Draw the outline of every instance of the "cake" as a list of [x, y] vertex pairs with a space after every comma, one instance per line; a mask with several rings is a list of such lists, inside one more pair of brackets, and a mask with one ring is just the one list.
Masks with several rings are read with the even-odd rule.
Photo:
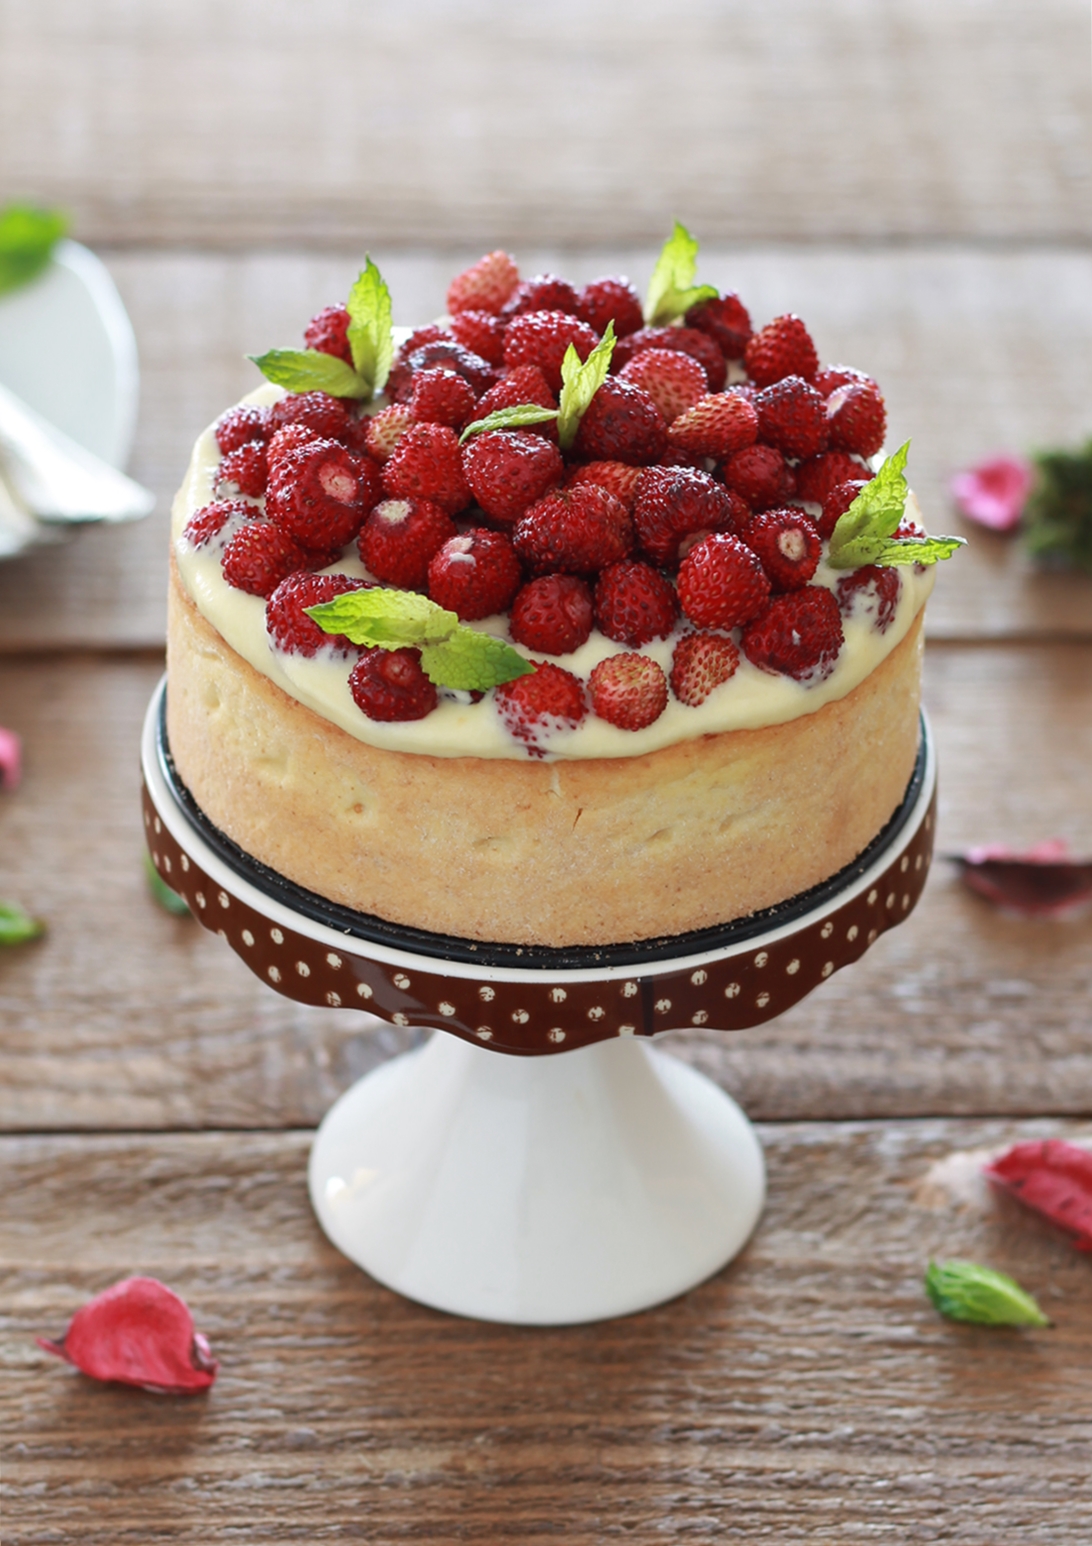
[[209, 819], [243, 850], [312, 893], [389, 922], [470, 940], [549, 946], [606, 945], [714, 928], [791, 898], [838, 872], [869, 845], [900, 805], [917, 756], [923, 611], [935, 569], [954, 541], [926, 538], [898, 456], [881, 461], [885, 410], [878, 385], [857, 369], [821, 366], [804, 323], [787, 315], [756, 331], [738, 297], [693, 284], [693, 244], [679, 226], [658, 263], [645, 309], [627, 281], [612, 277], [577, 290], [552, 275], [523, 280], [508, 255], [494, 252], [453, 281], [443, 321], [392, 340], [386, 289], [370, 261], [345, 307], [329, 307], [310, 323], [304, 351], [273, 351], [258, 361], [270, 379], [200, 436], [174, 508], [168, 634], [168, 737], [177, 772]]

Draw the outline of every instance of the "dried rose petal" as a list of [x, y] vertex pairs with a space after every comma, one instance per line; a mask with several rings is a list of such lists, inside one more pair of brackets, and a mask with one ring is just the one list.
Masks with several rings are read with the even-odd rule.
[[1092, 1152], [1076, 1145], [1059, 1140], [1043, 1140], [1017, 1144], [983, 1168], [987, 1177], [1036, 1211], [1076, 1236], [1074, 1243], [1078, 1250], [1092, 1251]]
[[14, 790], [20, 782], [22, 769], [21, 758], [21, 739], [15, 732], [0, 727], [0, 788]]
[[1007, 912], [1026, 917], [1061, 917], [1075, 912], [1092, 902], [1092, 861], [1070, 859], [1065, 841], [1050, 838], [1023, 852], [1015, 852], [1002, 845], [981, 846], [950, 857], [960, 868], [961, 878], [969, 888]]
[[1025, 459], [1008, 455], [1000, 455], [953, 476], [950, 485], [952, 494], [960, 511], [969, 519], [996, 531], [1011, 531], [1019, 523], [1034, 477], [1032, 465]]
[[65, 1359], [93, 1378], [136, 1386], [158, 1393], [187, 1394], [205, 1390], [212, 1384], [219, 1366], [205, 1338], [195, 1331], [190, 1310], [179, 1296], [154, 1278], [134, 1277], [120, 1282], [91, 1300], [76, 1313], [60, 1343], [38, 1337], [40, 1347]]

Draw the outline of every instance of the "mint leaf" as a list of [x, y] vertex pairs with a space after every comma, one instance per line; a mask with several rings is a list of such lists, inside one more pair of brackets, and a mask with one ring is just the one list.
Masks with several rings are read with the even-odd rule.
[[387, 381], [394, 356], [391, 300], [389, 290], [374, 262], [366, 254], [366, 265], [351, 289], [347, 303], [350, 319], [347, 335], [356, 372], [365, 384], [366, 390], [362, 395], [368, 400], [383, 389]]
[[352, 591], [304, 610], [325, 632], [344, 635], [357, 645], [395, 649], [448, 639], [460, 625], [456, 613], [445, 610], [429, 599], [414, 592], [377, 587], [370, 590]]
[[885, 542], [879, 554], [872, 562], [881, 566], [894, 566], [915, 563], [932, 564], [950, 557], [960, 547], [966, 544], [966, 540], [959, 537], [934, 537], [890, 539]]
[[372, 394], [363, 378], [340, 358], [315, 350], [273, 349], [260, 356], [248, 356], [270, 381], [296, 394], [316, 390], [341, 398], [367, 398]]
[[596, 393], [606, 378], [616, 341], [612, 320], [609, 320], [603, 337], [582, 363], [573, 344], [568, 345], [561, 367], [563, 385], [559, 399], [558, 422], [559, 445], [563, 452], [570, 449], [575, 438], [582, 418]]
[[493, 411], [483, 419], [474, 421], [465, 428], [460, 437], [460, 444], [464, 442], [471, 436], [482, 432], [522, 427], [544, 422], [558, 417], [558, 410], [545, 408], [535, 403], [525, 403]]
[[1045, 1326], [1051, 1324], [1034, 1299], [1007, 1275], [969, 1261], [949, 1260], [938, 1264], [930, 1261], [925, 1277], [926, 1290], [934, 1306], [943, 1316], [960, 1321], [989, 1325], [1028, 1325]]
[[46, 266], [58, 241], [67, 233], [68, 218], [59, 210], [45, 210], [17, 202], [7, 205], [0, 213], [0, 294], [16, 289], [36, 277]]
[[16, 906], [0, 902], [0, 946], [13, 945], [25, 942], [44, 934], [44, 925], [29, 916]]
[[653, 272], [646, 298], [644, 313], [646, 323], [651, 326], [668, 324], [683, 316], [687, 310], [703, 301], [717, 298], [719, 293], [715, 286], [706, 285], [694, 286], [694, 280], [699, 243], [682, 224], [676, 220], [672, 235], [664, 244]]
[[887, 458], [873, 479], [867, 483], [838, 521], [830, 539], [827, 562], [834, 569], [853, 569], [872, 564], [891, 566], [915, 563], [932, 564], [949, 557], [964, 543], [963, 539], [951, 537], [914, 537], [896, 538], [894, 534], [903, 518], [909, 488], [904, 473], [910, 442], [906, 441], [892, 456]]
[[506, 642], [461, 625], [450, 638], [442, 642], [421, 646], [421, 666], [434, 684], [454, 689], [483, 691], [533, 672], [535, 667]]

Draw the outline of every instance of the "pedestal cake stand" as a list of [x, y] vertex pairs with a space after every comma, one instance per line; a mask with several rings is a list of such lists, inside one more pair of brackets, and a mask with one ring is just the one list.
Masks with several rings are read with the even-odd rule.
[[174, 770], [165, 733], [165, 680], [152, 697], [143, 732], [144, 820], [155, 867], [206, 928], [220, 935], [261, 979], [291, 999], [311, 1005], [355, 1006], [396, 1024], [433, 1029], [429, 1042], [366, 1075], [335, 1103], [318, 1130], [310, 1161], [311, 1200], [324, 1231], [342, 1252], [390, 1288], [430, 1306], [479, 1319], [531, 1324], [577, 1323], [629, 1313], [669, 1299], [704, 1280], [737, 1255], [757, 1223], [764, 1199], [764, 1166], [757, 1137], [739, 1107], [712, 1081], [650, 1044], [665, 1031], [691, 1025], [733, 1030], [760, 1025], [790, 1007], [906, 917], [921, 895], [931, 857], [935, 822], [935, 754], [925, 720], [916, 767], [901, 807], [865, 853], [832, 880], [771, 910], [721, 928], [598, 949], [554, 949], [478, 943], [407, 929], [337, 906], [291, 883], [244, 853], [209, 822]]

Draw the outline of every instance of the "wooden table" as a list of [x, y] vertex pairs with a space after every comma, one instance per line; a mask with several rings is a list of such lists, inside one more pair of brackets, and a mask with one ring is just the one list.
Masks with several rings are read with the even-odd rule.
[[[351, 1011], [310, 1012], [266, 991], [216, 939], [152, 906], [142, 880], [136, 737], [161, 665], [167, 509], [195, 432], [256, 378], [242, 354], [293, 339], [312, 310], [343, 294], [366, 246], [383, 265], [404, 321], [436, 314], [449, 273], [501, 240], [531, 273], [549, 265], [580, 279], [622, 264], [641, 283], [674, 212], [704, 237], [703, 275], [739, 289], [760, 321], [788, 306], [806, 316], [824, 354], [872, 369], [887, 389], [893, 443], [912, 433], [914, 479], [934, 529], [960, 529], [944, 492], [950, 471], [993, 449], [1070, 441], [1092, 429], [1092, 219], [1087, 7], [1078, 1], [738, 0], [501, 6], [499, 0], [166, 5], [40, 0], [0, 18], [0, 192], [63, 201], [109, 263], [137, 325], [145, 383], [134, 471], [161, 496], [152, 520], [0, 566], [0, 720], [26, 737], [25, 787], [0, 799], [0, 890], [48, 919], [49, 938], [0, 959], [7, 1543], [465, 1541], [749, 1541], [1082, 1543], [1092, 1537], [1092, 1261], [979, 1182], [980, 1155], [1030, 1134], [1092, 1140], [1092, 923], [1017, 923], [970, 897], [940, 861], [914, 917], [788, 1016], [749, 1034], [679, 1033], [674, 1050], [723, 1082], [761, 1125], [771, 1202], [752, 1244], [733, 1266], [680, 1301], [618, 1323], [536, 1332], [460, 1322], [401, 1301], [344, 1262], [317, 1231], [303, 1187], [309, 1133], [336, 1093], [410, 1037]], [[927, 693], [942, 761], [942, 853], [973, 842], [1062, 836], [1092, 852], [1092, 583], [1033, 572], [1012, 543], [975, 532], [931, 603]], [[224, 1362], [209, 1397], [176, 1401], [94, 1385], [38, 1352], [85, 1297], [133, 1271], [161, 1276], [184, 1294]], [[1014, 1273], [1044, 1301], [1056, 1328], [1031, 1334], [958, 1327], [936, 1317], [920, 1288], [929, 1254], [970, 1256]]]

